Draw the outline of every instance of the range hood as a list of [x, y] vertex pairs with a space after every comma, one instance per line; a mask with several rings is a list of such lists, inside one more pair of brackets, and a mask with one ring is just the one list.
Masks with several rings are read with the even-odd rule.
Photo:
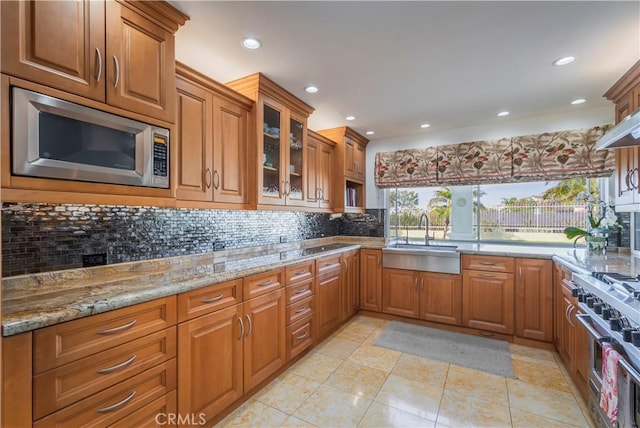
[[621, 122], [600, 138], [596, 143], [596, 149], [612, 149], [640, 145], [640, 109], [633, 114], [627, 117]]

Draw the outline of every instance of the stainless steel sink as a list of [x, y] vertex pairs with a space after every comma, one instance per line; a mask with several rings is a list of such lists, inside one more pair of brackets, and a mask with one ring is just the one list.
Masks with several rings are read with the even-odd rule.
[[400, 244], [394, 244], [383, 249], [383, 267], [390, 268], [457, 274], [460, 274], [460, 253], [456, 246], [444, 245], [422, 245]]

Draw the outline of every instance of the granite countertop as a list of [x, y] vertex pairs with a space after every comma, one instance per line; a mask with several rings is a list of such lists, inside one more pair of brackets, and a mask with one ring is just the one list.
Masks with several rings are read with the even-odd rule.
[[[160, 298], [302, 262], [326, 255], [331, 255], [358, 248], [384, 248], [385, 238], [332, 237], [303, 241], [299, 243], [279, 244], [195, 255], [52, 272], [3, 278], [2, 288], [2, 335], [8, 336]], [[578, 272], [607, 271], [634, 274], [640, 273], [640, 259], [627, 254], [610, 253], [604, 256], [589, 255], [584, 249], [560, 247], [479, 243], [455, 243], [462, 254], [470, 254], [553, 259]]]
[[171, 258], [18, 276], [3, 279], [2, 310], [2, 335], [8, 336], [55, 324], [189, 291], [206, 286], [244, 277], [293, 264], [362, 247], [381, 248], [384, 244], [384, 239], [364, 239], [340, 237], [306, 241], [302, 244], [276, 245], [255, 249], [233, 250], [199, 255], [175, 257]]

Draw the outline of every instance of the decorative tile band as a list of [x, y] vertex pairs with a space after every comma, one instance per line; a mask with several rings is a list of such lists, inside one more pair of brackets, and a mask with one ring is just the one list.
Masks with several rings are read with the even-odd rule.
[[107, 264], [212, 252], [216, 242], [224, 242], [225, 248], [240, 248], [338, 235], [384, 237], [384, 210], [374, 210], [365, 214], [348, 214], [332, 221], [329, 214], [279, 211], [250, 211], [89, 205], [19, 204], [4, 202], [2, 210], [2, 273], [4, 277], [82, 267], [82, 255], [105, 253]]

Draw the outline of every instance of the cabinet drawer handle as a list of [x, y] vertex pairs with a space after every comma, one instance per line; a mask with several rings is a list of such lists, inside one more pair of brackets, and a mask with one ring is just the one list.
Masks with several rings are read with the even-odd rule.
[[118, 86], [119, 81], [120, 77], [120, 69], [118, 60], [116, 56], [114, 55], [113, 54], [113, 59], [115, 67], [116, 75], [115, 77], [114, 88], [117, 88]]
[[482, 273], [478, 275], [481, 277], [493, 278], [495, 276], [492, 274], [486, 274]]
[[332, 263], [327, 263], [323, 266], [326, 268], [338, 265], [340, 265], [340, 263], [338, 262], [330, 262]]
[[263, 287], [268, 286], [272, 284], [273, 284], [273, 280], [269, 280], [263, 283], [257, 284], [258, 287]]
[[297, 271], [295, 274], [295, 276], [303, 275], [308, 273], [308, 271], [304, 270], [300, 270], [302, 271]]
[[486, 266], [494, 266], [497, 264], [494, 262], [485, 262], [482, 261], [478, 262], [478, 264]]
[[135, 361], [136, 357], [136, 355], [135, 354], [125, 361], [111, 367], [101, 369], [96, 372], [99, 374], [107, 374], [129, 365]]
[[112, 328], [111, 329], [101, 330], [96, 332], [97, 334], [106, 335], [116, 333], [121, 331], [126, 330], [132, 327], [136, 324], [137, 320], [133, 320], [121, 326]]
[[295, 314], [299, 314], [304, 312], [308, 310], [309, 308], [307, 307], [305, 307], [300, 309], [296, 311], [295, 310]]
[[295, 292], [294, 295], [299, 295], [307, 292], [309, 290], [306, 288], [304, 289], [302, 289]]
[[225, 296], [222, 294], [219, 295], [211, 298], [202, 299], [201, 302], [204, 303], [210, 303], [215, 302], [220, 300]]
[[240, 324], [241, 330], [241, 332], [239, 338], [238, 338], [239, 340], [243, 338], [245, 331], [244, 323], [242, 317], [238, 317], [238, 320]]
[[297, 341], [298, 340], [302, 340], [308, 337], [309, 336], [309, 332], [308, 331], [303, 334], [299, 336], [296, 336]]
[[496, 335], [493, 333], [486, 332], [480, 331], [479, 334], [485, 337], [491, 337]]
[[211, 188], [213, 180], [213, 177], [211, 169], [207, 168], [206, 171], [206, 177], [205, 184], [206, 188]]
[[[213, 184], [214, 182], [214, 189], [218, 189], [220, 185], [220, 175], [218, 171], [219, 170], [214, 170], [213, 175], [214, 179]], [[216, 179], [217, 177], [217, 181]]]
[[98, 47], [95, 48], [97, 60], [98, 62], [98, 66], [96, 76], [96, 82], [99, 82], [101, 78], [102, 70], [102, 58], [101, 53]]
[[123, 406], [133, 399], [136, 394], [136, 393], [135, 389], [131, 394], [121, 401], [112, 405], [102, 408], [98, 409], [97, 412], [100, 413], [106, 413], [117, 409]]
[[248, 321], [249, 330], [247, 334], [247, 337], [251, 336], [252, 332], [252, 323], [251, 318], [248, 313], [246, 316], [246, 317]]

